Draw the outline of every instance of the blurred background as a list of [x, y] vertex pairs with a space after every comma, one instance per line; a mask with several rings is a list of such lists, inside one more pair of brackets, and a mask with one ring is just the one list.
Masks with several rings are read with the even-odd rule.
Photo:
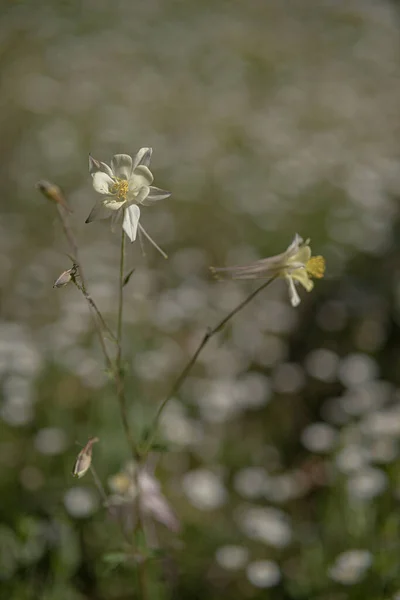
[[107, 493], [113, 492], [129, 456], [116, 403], [85, 301], [73, 286], [53, 290], [53, 282], [71, 263], [55, 209], [34, 187], [37, 179], [48, 178], [63, 188], [74, 211], [72, 219], [91, 293], [113, 328], [117, 304], [119, 241], [106, 222], [84, 223], [96, 198], [88, 171], [88, 154], [108, 163], [114, 153], [134, 154], [141, 146], [152, 146], [155, 185], [172, 191], [172, 197], [142, 211], [142, 224], [170, 256], [166, 261], [147, 243], [144, 257], [138, 243], [128, 246], [126, 267], [136, 269], [125, 291], [124, 347], [130, 420], [138, 435], [150, 423], [158, 405], [205, 331], [255, 288], [252, 282], [213, 282], [207, 267], [244, 263], [285, 250], [296, 232], [312, 239], [312, 252], [326, 256], [327, 274], [294, 310], [289, 303], [286, 284], [280, 280], [260, 295], [210, 342], [179, 394], [168, 403], [158, 437], [168, 450], [152, 458], [160, 488], [182, 526], [177, 534], [156, 522], [153, 527], [162, 551], [150, 597], [187, 599], [264, 598], [288, 600], [400, 599], [400, 463], [399, 346], [400, 308], [398, 219], [400, 102], [399, 14], [396, 4], [381, 0], [277, 0], [200, 2], [176, 0], [121, 1], [3, 0], [0, 7], [1, 112], [0, 325], [0, 584], [3, 598], [59, 600], [124, 600], [135, 596], [134, 566], [125, 560], [120, 529], [108, 514], [90, 473], [78, 481], [70, 475], [79, 447], [95, 434], [101, 441], [94, 448], [94, 465]]

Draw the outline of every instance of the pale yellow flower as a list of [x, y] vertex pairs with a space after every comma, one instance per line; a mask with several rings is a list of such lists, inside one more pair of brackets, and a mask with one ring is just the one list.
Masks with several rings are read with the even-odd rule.
[[226, 279], [261, 279], [275, 277], [281, 277], [286, 279], [289, 287], [289, 294], [292, 305], [297, 307], [300, 302], [300, 297], [296, 288], [296, 284], [300, 283], [307, 291], [311, 291], [314, 286], [313, 278], [323, 278], [325, 270], [325, 259], [321, 256], [312, 256], [309, 239], [304, 241], [297, 233], [286, 251], [278, 255], [259, 260], [249, 265], [223, 268], [217, 268], [211, 267], [211, 270], [217, 278]]

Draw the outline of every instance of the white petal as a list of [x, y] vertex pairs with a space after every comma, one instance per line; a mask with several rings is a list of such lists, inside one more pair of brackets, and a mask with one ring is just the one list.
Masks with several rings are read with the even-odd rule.
[[106, 163], [99, 161], [95, 160], [90, 154], [89, 156], [89, 173], [92, 175], [99, 171], [107, 174], [111, 177], [113, 176], [111, 169]]
[[146, 205], [150, 205], [153, 203], [167, 198], [170, 197], [171, 193], [167, 191], [154, 186], [150, 186], [149, 191], [149, 193], [145, 201], [142, 201], [142, 204]]
[[285, 253], [286, 254], [290, 255], [297, 252], [299, 248], [299, 246], [303, 243], [303, 239], [300, 235], [296, 233], [293, 240], [287, 249]]
[[140, 165], [145, 165], [143, 166], [149, 167], [151, 159], [152, 153], [152, 148], [144, 147], [145, 148], [141, 148], [135, 156], [133, 160], [133, 169]]
[[111, 213], [105, 205], [103, 199], [102, 200], [98, 200], [89, 215], [85, 222], [88, 223], [97, 220], [105, 219], [109, 217], [110, 217]]
[[151, 172], [145, 165], [140, 165], [134, 169], [130, 178], [129, 185], [129, 189], [131, 190], [139, 188], [146, 185], [150, 186], [153, 181], [153, 176]]
[[124, 212], [123, 227], [124, 231], [132, 242], [136, 239], [137, 231], [140, 215], [140, 208], [136, 205], [131, 205], [126, 208]]
[[100, 167], [100, 162], [95, 159], [89, 154], [89, 172], [90, 174], [94, 174], [96, 172], [101, 170]]
[[123, 201], [109, 200], [107, 197], [104, 201], [104, 205], [107, 206], [105, 207], [111, 211], [117, 211], [127, 202]]
[[150, 190], [149, 186], [145, 185], [138, 190], [135, 190], [135, 192], [129, 193], [128, 198], [131, 203], [139, 204], [143, 204], [145, 200], [146, 200]]
[[168, 257], [168, 256], [157, 244], [144, 229], [139, 222], [139, 230], [152, 244], [162, 255], [166, 260]]
[[114, 174], [117, 178], [129, 180], [132, 172], [132, 159], [129, 155], [123, 154], [118, 154], [113, 156], [111, 163], [111, 166]]
[[99, 193], [103, 194], [112, 195], [112, 190], [114, 186], [114, 182], [112, 178], [108, 174], [98, 171], [93, 176], [93, 186], [95, 190]]
[[291, 276], [286, 276], [286, 279], [288, 283], [289, 287], [289, 295], [292, 306], [295, 307], [299, 305], [301, 300], [298, 294], [293, 280]]

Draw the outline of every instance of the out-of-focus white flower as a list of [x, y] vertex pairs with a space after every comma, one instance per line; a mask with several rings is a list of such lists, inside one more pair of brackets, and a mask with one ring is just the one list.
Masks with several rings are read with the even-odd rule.
[[299, 392], [305, 384], [305, 378], [303, 369], [297, 363], [282, 362], [276, 366], [273, 372], [273, 386], [278, 393], [285, 394], [293, 394]]
[[248, 580], [256, 587], [261, 588], [269, 588], [278, 584], [281, 578], [279, 566], [275, 562], [268, 560], [261, 560], [259, 561], [255, 561], [249, 564], [246, 571]]
[[336, 467], [342, 472], [349, 473], [357, 472], [368, 464], [370, 457], [369, 453], [366, 448], [356, 443], [352, 443], [342, 448], [336, 455], [335, 460]]
[[384, 491], [387, 486], [387, 477], [385, 473], [379, 469], [370, 467], [366, 467], [356, 473], [348, 480], [347, 487], [349, 495], [354, 499], [367, 501], [380, 495]]
[[160, 485], [149, 466], [144, 466], [136, 473], [137, 466], [131, 463], [123, 471], [111, 477], [108, 482], [109, 486], [113, 493], [109, 500], [109, 505], [114, 511], [118, 511], [124, 520], [128, 529], [132, 529], [135, 524], [134, 506], [139, 502], [139, 508], [145, 518], [147, 517], [164, 525], [169, 529], [176, 532], [180, 529], [180, 524], [176, 516], [164, 495], [162, 494]]
[[65, 431], [60, 428], [54, 427], [49, 427], [47, 428], [43, 428], [39, 430], [35, 437], [34, 443], [37, 450], [44, 455], [53, 456], [60, 454], [64, 451], [67, 444], [67, 437]]
[[258, 540], [277, 548], [284, 548], [291, 542], [292, 533], [290, 523], [286, 514], [281, 510], [269, 507], [250, 506], [239, 510], [237, 515], [240, 527], [246, 535], [252, 539]]
[[297, 306], [300, 302], [300, 298], [297, 292], [295, 284], [299, 283], [308, 291], [313, 290], [314, 284], [311, 278], [323, 278], [325, 270], [325, 259], [321, 256], [312, 256], [309, 244], [310, 240], [304, 241], [297, 233], [286, 251], [278, 255], [263, 259], [257, 261], [248, 265], [223, 268], [217, 268], [211, 267], [211, 271], [217, 278], [228, 279], [260, 279], [276, 277], [282, 277], [286, 279], [289, 287], [289, 294], [292, 305]]
[[339, 358], [336, 353], [326, 348], [319, 348], [310, 352], [305, 359], [305, 365], [308, 372], [311, 376], [321, 381], [330, 382], [335, 381], [339, 362]]
[[219, 476], [211, 471], [204, 469], [198, 469], [188, 472], [184, 477], [182, 483], [183, 490], [190, 501], [194, 506], [200, 510], [213, 510], [218, 508], [226, 502], [227, 498], [227, 492]]
[[216, 554], [216, 559], [218, 564], [223, 568], [227, 570], [239, 570], [247, 563], [249, 555], [249, 551], [246, 547], [235, 545], [228, 545], [218, 548]]
[[366, 416], [361, 423], [361, 431], [371, 437], [391, 437], [396, 438], [400, 436], [400, 408], [396, 406], [383, 409], [371, 413]]
[[95, 512], [98, 507], [98, 500], [93, 490], [82, 486], [78, 486], [68, 489], [64, 496], [64, 504], [68, 512], [72, 517], [79, 518], [86, 518]]
[[366, 354], [362, 353], [354, 353], [348, 355], [341, 360], [339, 367], [339, 379], [346, 387], [352, 387], [372, 381], [378, 375], [378, 366], [375, 360]]
[[136, 239], [138, 228], [153, 244], [159, 250], [157, 244], [152, 240], [139, 223], [140, 213], [139, 205], [149, 205], [169, 197], [171, 193], [156, 187], [152, 186], [153, 176], [149, 168], [152, 152], [152, 148], [141, 148], [133, 159], [129, 155], [123, 154], [114, 155], [111, 162], [111, 167], [89, 156], [89, 171], [92, 176], [94, 189], [103, 196], [94, 206], [86, 221], [87, 223], [96, 220], [112, 217], [112, 227], [117, 226], [121, 224], [126, 234], [132, 242]]
[[371, 553], [365, 550], [354, 549], [344, 552], [337, 557], [335, 562], [329, 570], [329, 575], [332, 579], [345, 585], [352, 585], [360, 581], [363, 577], [365, 573], [372, 563], [372, 557]]
[[397, 458], [399, 451], [397, 440], [389, 437], [383, 437], [371, 441], [370, 452], [370, 457], [372, 462], [383, 464], [389, 463], [393, 461]]
[[295, 498], [298, 498], [304, 495], [309, 489], [309, 483], [306, 476], [300, 471], [293, 471], [270, 477], [269, 483], [265, 490], [264, 496], [275, 503], [286, 502]]
[[328, 424], [322, 422], [318, 422], [309, 425], [304, 429], [301, 435], [301, 442], [306, 448], [312, 452], [319, 452], [323, 453], [328, 452], [333, 448], [337, 437], [337, 433], [335, 429]]
[[270, 479], [267, 472], [261, 467], [246, 467], [248, 468], [241, 469], [235, 476], [233, 485], [238, 494], [249, 499], [253, 499], [262, 496], [266, 488], [268, 487]]

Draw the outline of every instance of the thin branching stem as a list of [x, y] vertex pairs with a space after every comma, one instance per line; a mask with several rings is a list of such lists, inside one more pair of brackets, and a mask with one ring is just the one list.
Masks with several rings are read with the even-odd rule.
[[89, 305], [90, 311], [95, 327], [95, 328], [106, 363], [108, 369], [112, 371], [113, 367], [112, 361], [108, 353], [103, 337], [102, 324], [96, 317], [98, 310], [93, 300], [88, 294], [87, 291], [83, 268], [79, 258], [78, 247], [71, 228], [69, 224], [67, 215], [65, 211], [61, 206], [57, 205], [58, 214], [67, 240], [69, 244], [72, 257], [72, 259], [79, 273], [81, 284], [81, 286], [77, 285], [75, 278], [73, 278], [74, 283], [83, 293]]
[[131, 542], [126, 532], [117, 510], [114, 510], [114, 506], [110, 506], [108, 499], [107, 494], [101, 481], [92, 463], [90, 469], [96, 486], [98, 490], [100, 496], [103, 502], [104, 507], [108, 510], [109, 514], [116, 519], [121, 530], [121, 532], [127, 543], [132, 546]]
[[93, 299], [87, 290], [83, 283], [81, 284], [75, 279], [72, 280], [76, 286], [82, 293], [87, 301], [91, 306], [95, 312], [103, 328], [107, 333], [111, 339], [113, 341], [118, 344], [117, 338], [111, 329], [106, 322], [104, 318]]
[[169, 392], [159, 406], [154, 419], [151, 430], [148, 437], [147, 443], [142, 455], [146, 456], [150, 449], [156, 435], [161, 416], [166, 406], [173, 396], [176, 394], [183, 384], [201, 352], [212, 337], [217, 333], [222, 330], [225, 325], [240, 311], [253, 300], [256, 296], [273, 282], [278, 276], [274, 276], [257, 288], [231, 311], [220, 321], [214, 327], [207, 330], [195, 351], [175, 381]]
[[[125, 397], [120, 365], [121, 357], [121, 352], [120, 337], [115, 338], [115, 334], [112, 334], [117, 343], [117, 360], [115, 366], [108, 353], [103, 336], [104, 319], [87, 290], [83, 268], [79, 258], [78, 247], [74, 236], [68, 221], [67, 215], [62, 207], [57, 206], [58, 214], [66, 237], [70, 247], [71, 257], [78, 270], [81, 284], [79, 285], [74, 278], [74, 283], [83, 294], [88, 303], [103, 354], [105, 359], [106, 365], [115, 382], [118, 400], [120, 408], [122, 423], [127, 440], [132, 452], [133, 457], [137, 458], [137, 454], [135, 444], [130, 429], [127, 414]], [[121, 319], [121, 325], [118, 329], [122, 332], [122, 308], [118, 318]], [[120, 302], [122, 307], [122, 301], [121, 290], [123, 286], [120, 280]], [[111, 331], [108, 326], [105, 328], [108, 333]], [[122, 264], [121, 268], [123, 273], [124, 264]], [[121, 256], [125, 253], [122, 251]], [[101, 318], [98, 317], [100, 313]]]
[[[79, 259], [78, 247], [68, 221], [67, 216], [62, 207], [57, 206], [58, 212], [65, 235], [70, 247], [71, 256], [80, 278], [79, 284], [74, 276], [72, 279], [77, 288], [81, 291], [87, 302], [92, 316], [108, 370], [113, 376], [115, 382], [117, 395], [123, 427], [132, 455], [133, 459], [137, 461], [137, 469], [139, 469], [141, 458], [137, 450], [135, 442], [130, 429], [126, 405], [122, 365], [122, 346], [123, 300], [124, 276], [125, 234], [122, 229], [121, 241], [119, 283], [118, 317], [117, 326], [117, 336], [115, 336], [105, 321], [102, 315], [87, 289], [82, 266]], [[146, 565], [146, 557], [138, 562], [138, 577], [141, 600], [147, 600], [148, 596]], [[117, 352], [115, 362], [112, 361], [108, 353], [103, 337], [103, 329], [107, 332], [117, 345]], [[105, 491], [95, 471], [91, 466], [92, 475], [104, 501], [107, 497]], [[136, 508], [138, 520], [138, 527], [144, 531], [140, 506], [140, 490], [138, 485], [138, 496]]]

